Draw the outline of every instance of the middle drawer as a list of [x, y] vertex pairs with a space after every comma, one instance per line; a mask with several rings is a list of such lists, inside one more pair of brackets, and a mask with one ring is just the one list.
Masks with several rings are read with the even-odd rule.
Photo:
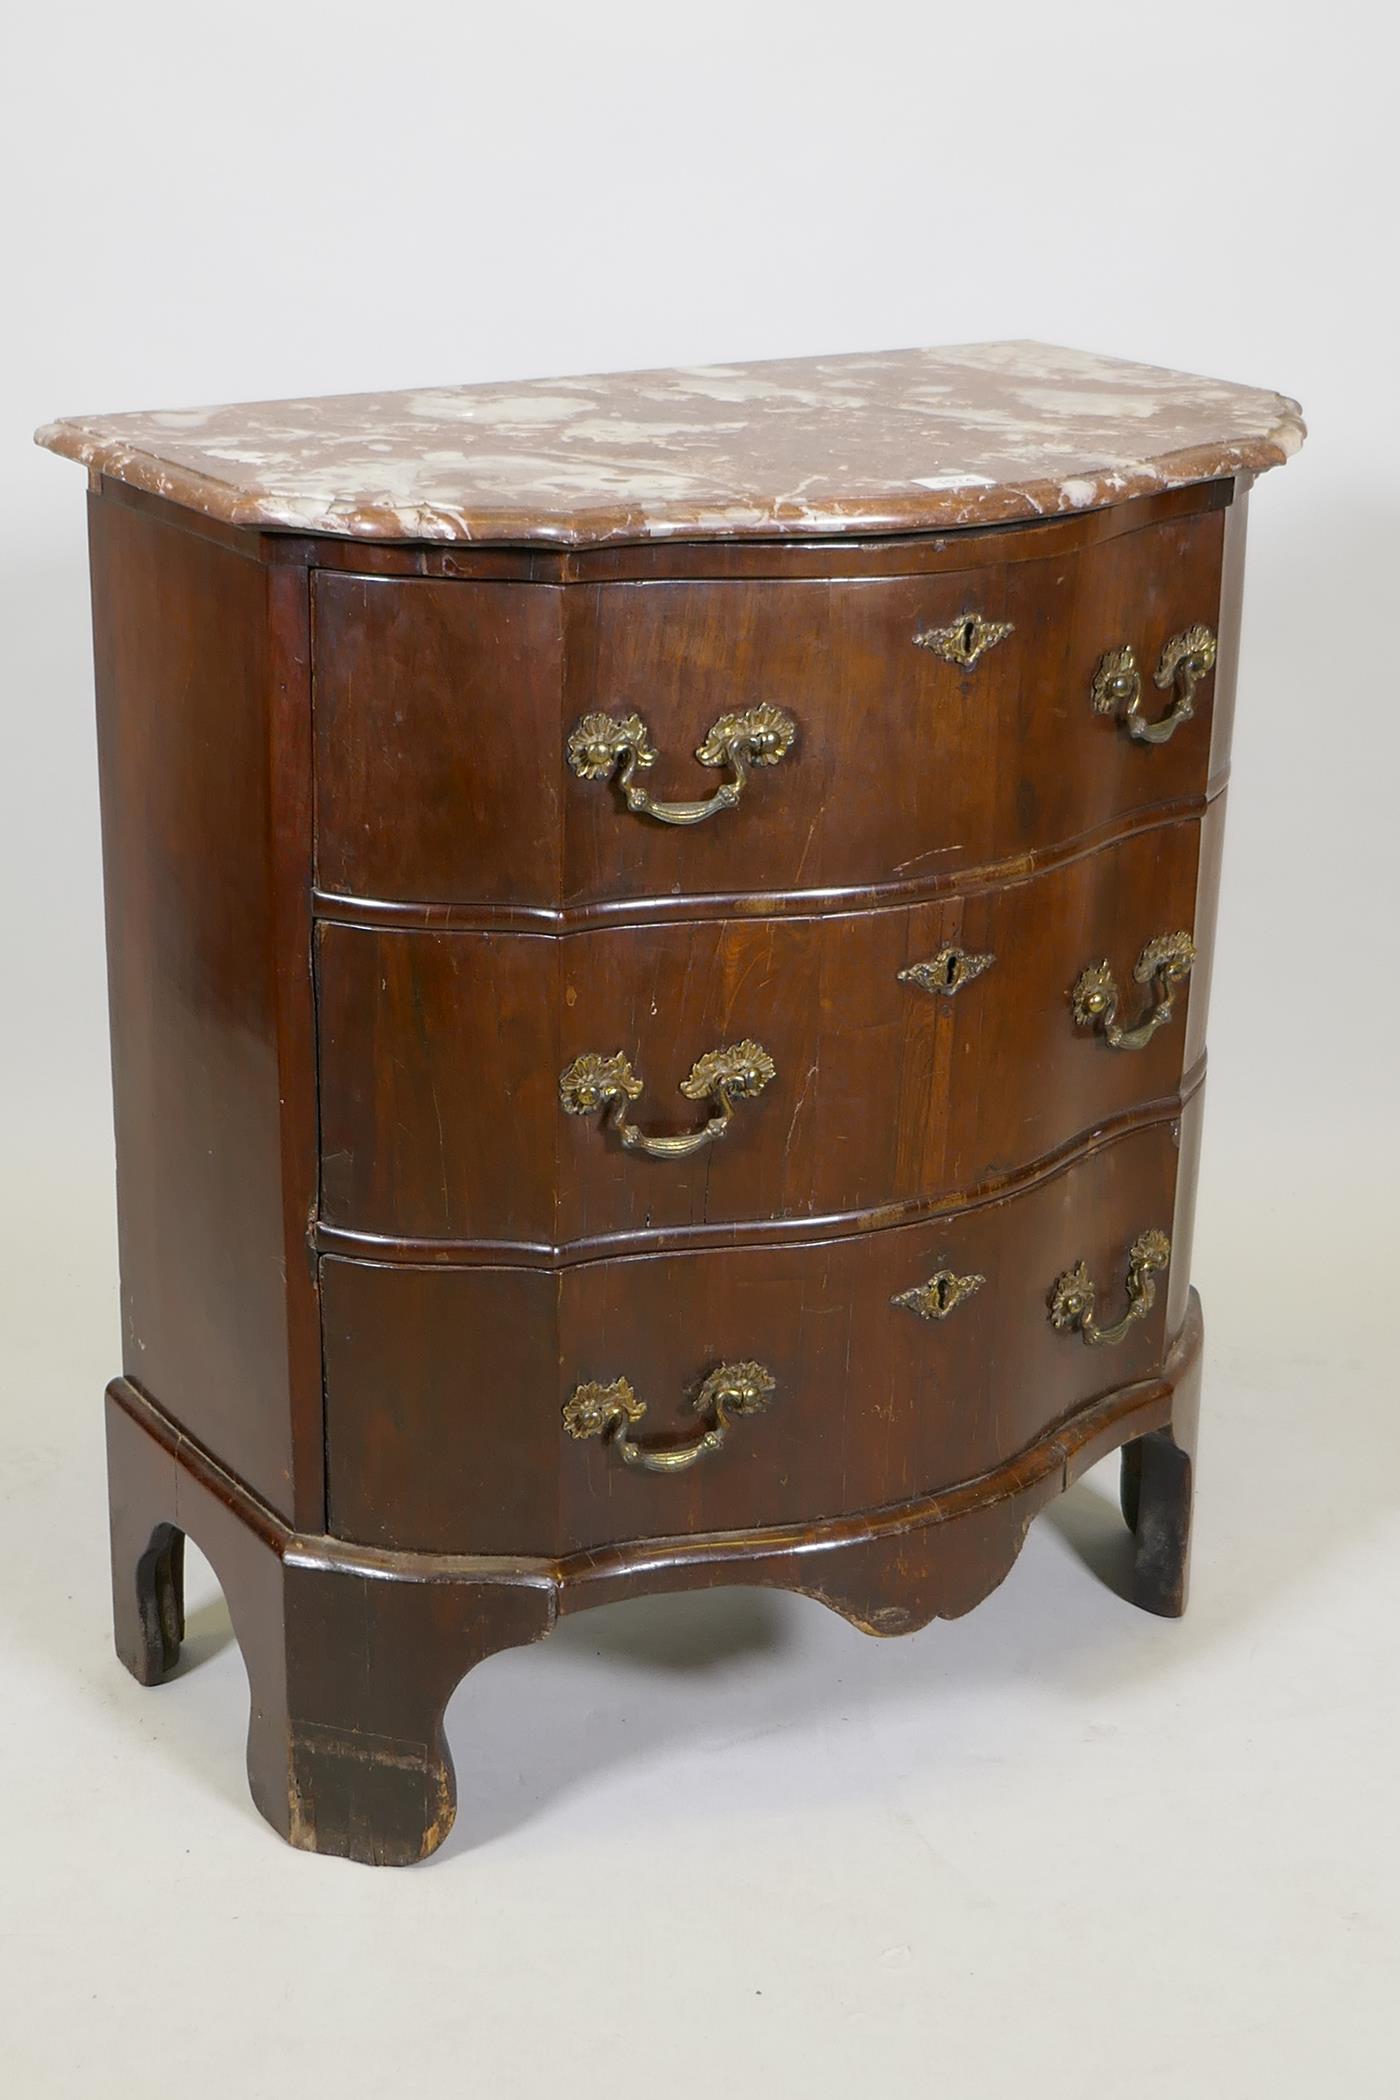
[[1170, 1097], [1201, 1050], [1190, 1012], [1203, 1014], [1212, 882], [1201, 878], [1214, 824], [1208, 817], [1144, 831], [1025, 879], [906, 908], [858, 914], [653, 924], [558, 936], [321, 926], [318, 939], [323, 1224], [387, 1240], [574, 1247], [659, 1232], [841, 1216], [887, 1218], [1021, 1169], [1136, 1105]]

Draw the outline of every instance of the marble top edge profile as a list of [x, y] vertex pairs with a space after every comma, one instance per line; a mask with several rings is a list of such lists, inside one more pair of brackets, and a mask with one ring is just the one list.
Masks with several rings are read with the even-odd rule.
[[234, 526], [374, 540], [587, 546], [659, 539], [780, 538], [941, 530], [1060, 515], [1287, 461], [1306, 435], [1298, 404], [1280, 394], [1070, 349], [1022, 341], [755, 362], [63, 419], [40, 428], [35, 441], [100, 473]]

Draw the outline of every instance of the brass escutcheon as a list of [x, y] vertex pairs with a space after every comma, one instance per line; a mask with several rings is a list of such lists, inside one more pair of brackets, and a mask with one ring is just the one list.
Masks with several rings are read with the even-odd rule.
[[946, 626], [922, 629], [913, 637], [915, 645], [964, 669], [973, 669], [982, 655], [1014, 632], [1013, 623], [987, 620], [974, 611], [964, 611]]
[[951, 996], [990, 967], [997, 960], [993, 953], [972, 953], [953, 946], [945, 946], [933, 957], [908, 966], [897, 973], [897, 981], [912, 984], [931, 994]]
[[660, 1474], [684, 1471], [706, 1455], [721, 1449], [734, 1416], [758, 1414], [767, 1408], [777, 1383], [764, 1365], [747, 1361], [720, 1365], [705, 1378], [691, 1405], [703, 1417], [698, 1435], [681, 1444], [642, 1444], [632, 1440], [631, 1429], [647, 1412], [625, 1376], [606, 1384], [590, 1382], [578, 1385], [561, 1412], [566, 1432], [577, 1440], [598, 1436], [624, 1464]]
[[938, 1270], [924, 1284], [910, 1288], [892, 1297], [891, 1304], [909, 1309], [927, 1321], [942, 1321], [987, 1281], [986, 1276], [975, 1273], [960, 1275], [945, 1267]]
[[796, 738], [796, 723], [786, 711], [767, 702], [723, 715], [711, 727], [694, 755], [703, 766], [728, 768], [732, 776], [703, 801], [658, 802], [636, 778], [637, 773], [656, 764], [659, 754], [639, 713], [616, 717], [600, 713], [589, 713], [576, 724], [566, 743], [566, 762], [581, 780], [605, 780], [615, 776], [628, 810], [666, 824], [684, 826], [695, 825], [737, 805], [752, 766], [775, 766], [789, 753]]

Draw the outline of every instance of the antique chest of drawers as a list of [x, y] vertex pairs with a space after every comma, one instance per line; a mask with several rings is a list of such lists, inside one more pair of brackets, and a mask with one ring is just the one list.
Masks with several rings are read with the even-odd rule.
[[117, 1649], [143, 1683], [170, 1669], [181, 1641], [183, 1537], [193, 1535], [221, 1577], [251, 1678], [249, 1777], [260, 1810], [296, 1845], [391, 1864], [430, 1852], [454, 1814], [443, 1708], [475, 1661], [546, 1632], [558, 1614], [642, 1590], [743, 1581], [800, 1589], [881, 1635], [968, 1610], [1008, 1572], [1034, 1513], [1090, 1463], [1119, 1446], [1140, 1604], [1174, 1614], [1184, 1602], [1202, 1324], [1188, 1280], [1208, 982], [1234, 694], [1247, 485], [1302, 439], [1295, 405], [1279, 396], [1026, 343], [69, 421], [39, 436], [88, 465], [118, 1166], [125, 1369], [107, 1396]]

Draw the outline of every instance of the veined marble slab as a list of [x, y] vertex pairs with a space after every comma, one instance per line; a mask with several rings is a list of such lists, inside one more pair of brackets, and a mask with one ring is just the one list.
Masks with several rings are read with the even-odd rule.
[[1080, 511], [1144, 493], [1283, 463], [1306, 434], [1297, 403], [1279, 394], [1028, 341], [972, 345], [62, 419], [38, 431], [37, 442], [107, 475], [233, 525], [376, 539], [586, 545], [655, 539], [780, 538], [938, 530]]

